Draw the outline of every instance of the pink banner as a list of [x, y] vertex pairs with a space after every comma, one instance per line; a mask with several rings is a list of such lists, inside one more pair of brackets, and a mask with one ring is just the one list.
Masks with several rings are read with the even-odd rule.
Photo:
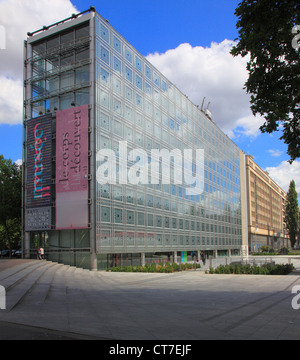
[[88, 227], [88, 140], [89, 136], [88, 131], [88, 105], [81, 106], [56, 112], [56, 229], [76, 229]]

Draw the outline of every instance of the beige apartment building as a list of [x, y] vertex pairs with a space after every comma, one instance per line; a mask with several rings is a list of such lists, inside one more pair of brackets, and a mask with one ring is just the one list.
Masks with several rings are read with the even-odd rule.
[[247, 154], [246, 159], [246, 174], [248, 218], [248, 243], [250, 252], [254, 252], [259, 250], [261, 246], [269, 246], [275, 249], [279, 249], [284, 246], [289, 247], [289, 240], [285, 230], [284, 221], [284, 205], [286, 197], [286, 193], [271, 179], [267, 172], [263, 170], [253, 161], [253, 157]]

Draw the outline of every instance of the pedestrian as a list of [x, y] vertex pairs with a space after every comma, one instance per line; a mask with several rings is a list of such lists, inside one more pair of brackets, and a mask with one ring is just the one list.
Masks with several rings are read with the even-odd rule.
[[42, 261], [44, 258], [44, 250], [41, 246], [40, 249], [40, 255]]
[[201, 259], [203, 263], [203, 265], [205, 265], [206, 259], [205, 260], [205, 255], [202, 251], [201, 254]]
[[37, 250], [37, 259], [40, 260], [41, 260], [41, 250], [40, 246]]

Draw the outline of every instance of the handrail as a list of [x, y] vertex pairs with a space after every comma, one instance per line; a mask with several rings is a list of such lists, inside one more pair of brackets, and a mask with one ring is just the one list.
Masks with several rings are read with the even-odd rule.
[[94, 12], [96, 11], [94, 6], [92, 6], [87, 10], [83, 11], [77, 14], [72, 14], [72, 16], [60, 21], [55, 23], [48, 26], [42, 26], [44, 27], [40, 29], [33, 32], [28, 32], [27, 35], [31, 37], [32, 36], [38, 33], [43, 31], [48, 30], [53, 27], [63, 23], [70, 20], [75, 19], [79, 16], [80, 16], [88, 12]]
[[79, 39], [73, 40], [66, 44], [61, 45], [52, 48], [51, 51], [47, 50], [34, 55], [25, 59], [26, 64], [27, 63], [31, 62], [32, 63], [36, 61], [43, 60], [45, 60], [52, 57], [57, 57], [62, 54], [67, 53], [71, 50], [75, 50], [86, 47], [89, 42], [91, 42], [91, 38], [90, 36], [86, 36]]

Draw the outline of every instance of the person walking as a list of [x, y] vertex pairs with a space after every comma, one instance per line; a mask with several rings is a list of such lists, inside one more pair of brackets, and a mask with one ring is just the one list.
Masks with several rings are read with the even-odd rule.
[[205, 260], [205, 255], [202, 251], [201, 254], [201, 259], [203, 263], [203, 265], [205, 265], [206, 259]]
[[44, 249], [41, 247], [40, 246], [37, 250], [37, 259], [42, 260], [44, 259]]

